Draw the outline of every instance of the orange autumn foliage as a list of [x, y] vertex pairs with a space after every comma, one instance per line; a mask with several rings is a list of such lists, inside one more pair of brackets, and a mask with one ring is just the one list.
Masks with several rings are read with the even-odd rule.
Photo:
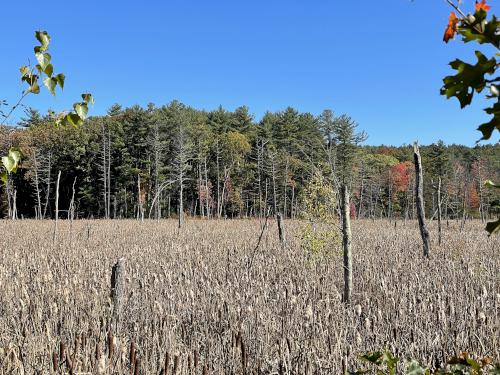
[[[459, 19], [454, 12], [451, 12], [449, 18], [447, 27], [444, 34], [443, 41], [446, 43], [456, 35], [458, 22], [460, 21]], [[477, 8], [477, 3], [476, 6]]]
[[487, 10], [488, 12], [491, 8], [492, 7], [486, 4], [486, 0], [481, 0], [483, 1], [479, 2], [476, 0], [475, 4], [475, 8], [476, 12], [482, 9], [483, 10], [487, 12]]
[[468, 195], [468, 202], [469, 206], [471, 209], [475, 209], [479, 208], [480, 202], [478, 193], [475, 187], [471, 185], [469, 188]]

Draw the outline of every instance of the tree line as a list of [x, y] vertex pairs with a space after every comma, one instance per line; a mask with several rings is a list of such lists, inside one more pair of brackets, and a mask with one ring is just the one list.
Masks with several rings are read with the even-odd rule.
[[[270, 213], [279, 213], [285, 218], [301, 218], [305, 191], [314, 175], [320, 172], [333, 187], [340, 203], [342, 186], [347, 186], [352, 195], [349, 207], [352, 218], [388, 218], [415, 219], [416, 213], [413, 150], [411, 146], [361, 146], [366, 137], [364, 133], [357, 133], [355, 142], [343, 143], [347, 133], [354, 134], [357, 124], [347, 115], [336, 116], [330, 109], [318, 116], [300, 112], [290, 107], [278, 112], [268, 112], [257, 122], [244, 105], [230, 112], [221, 107], [211, 111], [197, 110], [174, 100], [167, 105], [123, 108], [115, 103], [104, 116], [89, 117], [78, 127], [56, 126], [52, 118], [29, 107], [17, 127], [0, 127], [0, 147], [3, 152], [12, 147], [19, 147], [23, 155], [20, 167], [1, 190], [3, 196], [0, 211], [5, 218], [53, 218], [55, 214], [55, 196], [57, 176], [61, 172], [58, 200], [60, 215], [77, 218], [162, 218], [176, 216], [181, 224], [185, 215], [216, 218], [262, 217]], [[429, 218], [437, 217], [438, 181], [442, 214], [445, 219], [488, 218], [496, 213], [489, 203], [493, 200], [494, 191], [482, 188], [485, 179], [498, 179], [500, 172], [499, 144], [470, 147], [458, 145], [446, 145], [440, 141], [428, 146], [421, 146], [426, 214]]]

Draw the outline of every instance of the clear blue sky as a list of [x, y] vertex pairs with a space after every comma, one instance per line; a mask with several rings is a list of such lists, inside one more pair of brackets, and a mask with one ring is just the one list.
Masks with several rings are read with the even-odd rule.
[[[477, 103], [470, 109], [460, 110], [456, 99], [447, 100], [439, 95], [442, 77], [451, 72], [448, 62], [457, 57], [473, 61], [473, 46], [464, 46], [457, 41], [444, 45], [442, 37], [450, 9], [444, 0], [383, 0], [379, 1], [295, 0], [173, 0], [30, 1], [9, 1], [1, 3], [2, 57], [0, 61], [0, 97], [12, 102], [19, 96], [23, 86], [19, 82], [18, 67], [33, 58], [34, 30], [46, 30], [52, 35], [51, 50], [56, 71], [67, 75], [65, 91], [53, 99], [45, 89], [40, 95], [29, 98], [25, 103], [44, 111], [49, 107], [58, 110], [66, 108], [79, 99], [79, 94], [86, 91], [93, 93], [96, 103], [90, 114], [102, 114], [115, 102], [127, 106], [152, 102], [158, 105], [177, 99], [196, 108], [213, 109], [220, 105], [230, 110], [246, 104], [258, 120], [266, 110], [281, 110], [288, 106], [317, 114], [329, 107], [337, 114], [348, 113], [369, 135], [368, 144], [408, 144], [417, 139], [425, 145], [442, 138], [446, 143], [473, 144], [480, 136], [475, 127], [488, 118], [481, 111], [484, 103]], [[463, 7], [472, 9], [474, 0], [464, 0]], [[494, 9], [500, 5], [497, 0], [489, 0]]]

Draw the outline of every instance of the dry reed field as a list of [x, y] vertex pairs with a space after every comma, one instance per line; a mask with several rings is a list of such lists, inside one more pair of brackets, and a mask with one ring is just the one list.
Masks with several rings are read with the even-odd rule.
[[[0, 374], [7, 374], [175, 374], [339, 374], [358, 365], [357, 355], [370, 350], [388, 349], [404, 357], [411, 356], [433, 367], [461, 350], [500, 360], [500, 236], [487, 238], [481, 223], [468, 222], [460, 233], [460, 223], [451, 222], [444, 230], [444, 242], [440, 248], [435, 241], [436, 229], [431, 223], [432, 248], [430, 259], [424, 259], [417, 224], [398, 222], [396, 227], [387, 221], [354, 221], [353, 226], [354, 288], [353, 303], [347, 307], [341, 303], [342, 263], [340, 248], [328, 258], [309, 258], [293, 235], [298, 232], [299, 222], [286, 222], [287, 248], [280, 247], [275, 221], [270, 223], [255, 251], [261, 228], [259, 220], [189, 221], [179, 232], [174, 221], [97, 221], [59, 222], [59, 237], [54, 245], [52, 238], [53, 222], [0, 221]], [[112, 265], [122, 256], [125, 260], [125, 295], [120, 328], [116, 333], [109, 330], [111, 312], [110, 283]]]

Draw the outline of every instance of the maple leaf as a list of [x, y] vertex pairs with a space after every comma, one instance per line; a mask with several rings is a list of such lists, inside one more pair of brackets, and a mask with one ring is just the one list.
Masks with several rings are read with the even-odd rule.
[[475, 3], [475, 10], [476, 12], [482, 9], [486, 12], [490, 10], [491, 8], [491, 6], [486, 4], [486, 0], [481, 0], [483, 1], [479, 2], [476, 0]]
[[448, 24], [444, 34], [443, 41], [448, 44], [448, 41], [454, 37], [457, 31], [457, 24], [458, 24], [460, 20], [456, 15], [454, 12], [451, 12], [448, 20]]

